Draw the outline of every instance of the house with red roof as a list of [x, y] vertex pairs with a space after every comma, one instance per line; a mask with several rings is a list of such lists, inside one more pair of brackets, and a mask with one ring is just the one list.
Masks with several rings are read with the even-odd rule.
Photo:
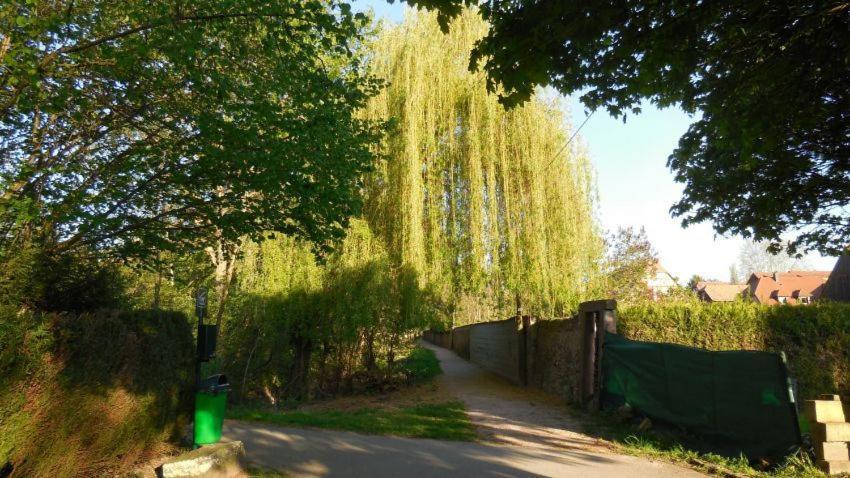
[[820, 298], [824, 290], [825, 285], [830, 275], [830, 271], [788, 271], [786, 272], [756, 272], [751, 274], [747, 282], [747, 288], [746, 295], [759, 303], [772, 305], [779, 304], [808, 304]]
[[723, 282], [709, 281], [700, 281], [695, 285], [694, 290], [702, 301], [709, 302], [731, 302], [743, 297], [748, 288], [748, 284], [731, 284]]

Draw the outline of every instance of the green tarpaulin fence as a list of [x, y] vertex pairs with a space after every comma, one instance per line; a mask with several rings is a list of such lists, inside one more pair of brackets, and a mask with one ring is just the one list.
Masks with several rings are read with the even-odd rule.
[[728, 455], [743, 454], [751, 458], [766, 458], [777, 459], [787, 454], [800, 444], [799, 426], [783, 358], [780, 354], [755, 351], [708, 351], [679, 345], [632, 341], [615, 334], [606, 333], [602, 359], [602, 407], [613, 410], [627, 403], [636, 411], [655, 420], [678, 426], [698, 436], [716, 452]]

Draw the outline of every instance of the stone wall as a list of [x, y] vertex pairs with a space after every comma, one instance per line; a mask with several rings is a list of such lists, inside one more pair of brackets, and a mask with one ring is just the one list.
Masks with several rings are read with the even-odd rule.
[[526, 319], [524, 328], [522, 319], [514, 317], [506, 320], [474, 324], [456, 328], [449, 332], [425, 332], [425, 339], [439, 346], [453, 350], [456, 354], [516, 384], [531, 386], [562, 397], [569, 402], [576, 403], [580, 402], [581, 376], [581, 331], [579, 321], [576, 317], [561, 319], [542, 320]]
[[528, 333], [528, 385], [563, 397], [569, 402], [576, 403], [580, 402], [581, 372], [581, 336], [579, 320], [574, 317], [565, 319], [539, 320], [532, 324]]

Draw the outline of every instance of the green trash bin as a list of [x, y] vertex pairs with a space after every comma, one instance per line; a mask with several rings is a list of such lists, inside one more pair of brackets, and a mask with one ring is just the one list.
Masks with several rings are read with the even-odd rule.
[[209, 377], [201, 382], [195, 397], [194, 430], [194, 442], [196, 446], [218, 442], [221, 438], [226, 406], [227, 396], [230, 386], [225, 375], [221, 374]]

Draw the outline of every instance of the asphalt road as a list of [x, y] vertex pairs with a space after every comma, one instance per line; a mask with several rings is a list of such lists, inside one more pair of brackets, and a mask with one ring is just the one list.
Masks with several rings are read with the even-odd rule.
[[680, 477], [703, 477], [699, 473], [672, 465], [629, 456], [578, 450], [559, 450], [528, 447], [367, 435], [350, 432], [282, 427], [272, 425], [234, 421], [227, 421], [224, 432], [226, 439], [243, 441], [249, 462], [255, 466], [282, 471], [294, 477], [348, 477], [381, 478], [400, 477], [404, 478], [455, 477], [564, 477], [568, 476], [588, 478], [606, 477], [653, 478]]
[[479, 433], [479, 442], [460, 442], [358, 434], [352, 432], [286, 427], [249, 422], [229, 421], [225, 422], [224, 439], [241, 440], [245, 445], [248, 461], [255, 466], [282, 471], [294, 477], [362, 477], [366, 478], [473, 477], [617, 477], [640, 478], [703, 477], [699, 472], [674, 465], [636, 457], [615, 454], [599, 440], [581, 433], [581, 425], [558, 398], [514, 385], [460, 358], [450, 351], [428, 344], [422, 345], [433, 349], [440, 360], [443, 373], [437, 378], [447, 400], [460, 399], [465, 403], [468, 415]]

